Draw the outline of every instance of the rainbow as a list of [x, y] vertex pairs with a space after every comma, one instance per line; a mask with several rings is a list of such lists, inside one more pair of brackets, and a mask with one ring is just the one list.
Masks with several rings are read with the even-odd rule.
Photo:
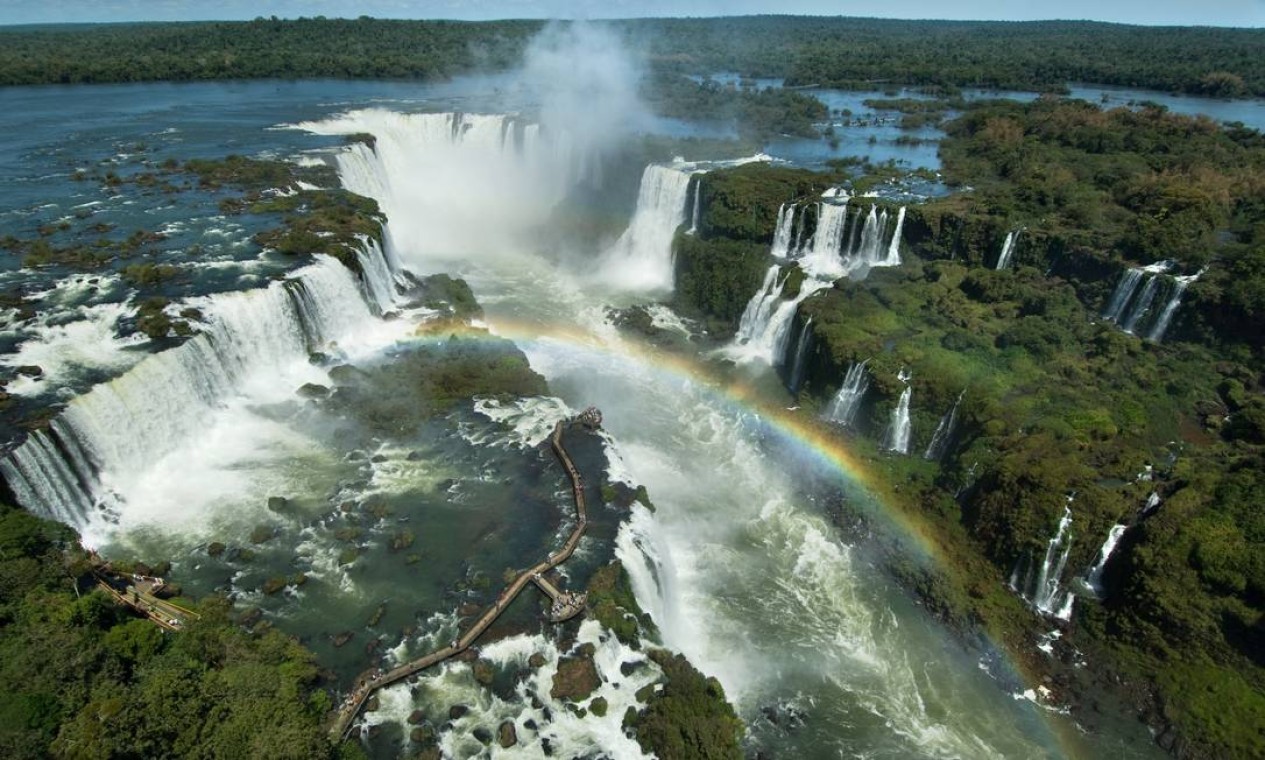
[[[821, 464], [840, 477], [856, 504], [891, 528], [891, 536], [900, 542], [905, 556], [947, 571], [951, 570], [942, 543], [921, 520], [896, 506], [898, 501], [887, 481], [877, 470], [883, 459], [880, 454], [854, 452], [840, 439], [836, 429], [811, 414], [780, 406], [751, 384], [724, 376], [723, 366], [706, 358], [663, 351], [632, 339], [609, 340], [574, 326], [495, 319], [487, 325], [471, 325], [457, 322], [423, 323], [407, 342], [440, 345], [454, 336], [462, 340], [500, 342], [508, 340], [525, 350], [537, 344], [563, 344], [582, 351], [597, 353], [614, 362], [632, 362], [667, 379], [701, 389], [718, 403], [737, 414], [754, 415], [765, 430], [775, 435], [779, 442]], [[1093, 756], [1092, 750], [1069, 722], [1056, 719], [1048, 710], [1037, 707], [1037, 712], [1066, 756], [1076, 758]], [[1034, 680], [1010, 647], [986, 634], [994, 650], [1002, 656], [997, 662], [1009, 676], [1028, 684]]]
[[586, 352], [602, 354], [613, 361], [633, 362], [666, 378], [701, 389], [723, 406], [739, 414], [751, 414], [789, 450], [809, 457], [841, 476], [844, 484], [862, 507], [895, 528], [894, 535], [908, 544], [905, 548], [915, 558], [940, 562], [944, 555], [939, 543], [920, 521], [891, 505], [894, 501], [885, 480], [874, 472], [877, 455], [865, 456], [849, 449], [836, 430], [809, 413], [783, 407], [769, 400], [766, 393], [743, 381], [725, 377], [719, 364], [693, 356], [659, 350], [632, 339], [625, 339], [613, 344], [592, 333], [570, 325], [528, 323], [497, 319], [485, 327], [449, 322], [436, 326], [423, 324], [411, 340], [415, 342], [441, 343], [453, 336], [466, 340], [509, 340], [524, 348], [547, 342], [561, 343]]

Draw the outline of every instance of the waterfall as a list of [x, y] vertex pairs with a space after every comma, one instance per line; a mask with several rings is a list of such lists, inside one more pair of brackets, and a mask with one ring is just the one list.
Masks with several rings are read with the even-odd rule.
[[956, 414], [965, 391], [963, 391], [955, 401], [948, 412], [942, 416], [924, 453], [924, 459], [931, 461], [937, 461], [942, 458], [952, 437], [956, 423]]
[[1113, 525], [1096, 558], [1084, 577], [1085, 585], [1097, 599], [1104, 598], [1104, 590], [1102, 586], [1102, 579], [1107, 563], [1122, 537], [1129, 527], [1122, 524]]
[[908, 454], [911, 432], [910, 406], [912, 391], [912, 386], [908, 384], [911, 378], [902, 373], [901, 377], [906, 384], [899, 398], [897, 405], [892, 411], [887, 438], [884, 444], [884, 449], [902, 454]]
[[1072, 520], [1070, 505], [1073, 497], [1068, 497], [1068, 503], [1060, 520], [1055, 535], [1048, 543], [1040, 566], [1035, 569], [1027, 562], [1026, 572], [1021, 572], [1021, 566], [1017, 565], [1011, 577], [1011, 588], [1019, 593], [1041, 613], [1063, 620], [1070, 620], [1075, 594], [1060, 590], [1060, 582], [1071, 548], [1072, 538], [1069, 531]]
[[[157, 461], [207, 431], [213, 415], [231, 399], [244, 395], [256, 400], [283, 400], [316, 371], [307, 363], [310, 352], [326, 349], [357, 327], [374, 321], [363, 289], [349, 269], [331, 257], [317, 256], [315, 262], [264, 288], [209, 297], [200, 305], [207, 319], [203, 332], [175, 348], [148, 356], [124, 374], [72, 400], [46, 431], [35, 431], [0, 463], [0, 469], [22, 506], [39, 515], [62, 522], [81, 530], [116, 513], [122, 506], [121, 485], [147, 471]], [[375, 245], [363, 252], [371, 260], [383, 257]], [[386, 266], [370, 261], [374, 270]]]
[[1007, 268], [1011, 260], [1018, 237], [1018, 231], [1012, 231], [1007, 233], [1002, 246], [995, 268], [997, 270], [1002, 270]]
[[701, 181], [697, 181], [693, 183], [693, 197], [691, 219], [691, 224], [686, 234], [696, 235], [698, 231], [698, 226], [700, 218], [700, 209]]
[[1172, 318], [1180, 303], [1181, 298], [1186, 288], [1203, 274], [1204, 269], [1194, 275], [1175, 278], [1175, 285], [1165, 306], [1150, 331], [1147, 337], [1152, 342], [1161, 342]]
[[895, 228], [888, 247], [887, 255], [883, 261], [882, 266], [894, 267], [901, 265], [901, 257], [899, 248], [902, 238], [903, 230], [903, 226], [906, 214], [906, 207], [903, 206], [899, 208]]
[[663, 291], [673, 289], [672, 243], [677, 229], [685, 222], [686, 202], [691, 177], [690, 173], [666, 166], [650, 165], [643, 172], [636, 209], [628, 227], [612, 247], [603, 256], [600, 266], [602, 279], [623, 289]]
[[899, 266], [901, 262], [899, 249], [905, 215], [905, 207], [899, 209], [892, 234], [888, 237], [890, 213], [872, 204], [865, 213], [858, 207], [852, 216], [849, 229], [849, 207], [846, 202], [841, 204], [823, 202], [818, 204], [817, 226], [812, 240], [801, 261], [806, 272], [816, 278], [833, 280], [843, 276], [864, 275], [871, 269], [877, 267]]
[[[1116, 323], [1126, 332], [1132, 333], [1151, 309], [1159, 282], [1157, 277], [1171, 270], [1178, 262], [1171, 260], [1161, 260], [1145, 267], [1128, 269], [1123, 273], [1102, 314], [1103, 318]], [[1176, 306], [1171, 298], [1169, 302], [1176, 310]], [[1183, 278], [1175, 278], [1180, 282]]]
[[843, 237], [847, 225], [848, 209], [846, 204], [840, 205], [822, 202], [818, 204], [817, 225], [808, 249], [800, 263], [807, 273], [817, 278], [834, 280], [847, 273], [840, 255]]
[[783, 365], [788, 359], [788, 344], [794, 317], [800, 303], [811, 295], [830, 284], [810, 279], [803, 280], [798, 295], [792, 299], [783, 298], [781, 293], [786, 279], [777, 280], [778, 267], [774, 265], [766, 275], [763, 287], [748, 304], [740, 322], [739, 330], [731, 344], [723, 349], [725, 354], [738, 361], [761, 360], [771, 365]]
[[798, 393], [802, 386], [805, 369], [807, 352], [811, 337], [812, 316], [810, 316], [805, 322], [801, 330], [793, 356], [789, 384], [791, 393]]
[[781, 267], [775, 263], [767, 271], [761, 287], [749, 301], [741, 316], [736, 338], [738, 343], [748, 343], [757, 335], [764, 331], [771, 316], [781, 299], [781, 294], [786, 278], [779, 279]]
[[1142, 510], [1142, 515], [1147, 516], [1156, 510], [1161, 504], [1161, 499], [1157, 492], [1151, 492]]
[[793, 254], [792, 245], [792, 237], [794, 230], [795, 216], [793, 204], [782, 204], [779, 210], [771, 252], [773, 256], [782, 259], [790, 258]]
[[1114, 290], [1106, 308], [1102, 314], [1103, 318], [1118, 323], [1123, 315], [1125, 307], [1134, 294], [1143, 275], [1143, 271], [1139, 268], [1130, 268], [1123, 273], [1119, 282]]
[[576, 188], [601, 179], [600, 158], [591, 146], [575, 144], [575, 138], [563, 130], [545, 129], [512, 116], [456, 113], [408, 114], [366, 108], [321, 121], [299, 123], [296, 128], [322, 135], [374, 134], [374, 148], [359, 142], [336, 154], [340, 178], [349, 191], [375, 199], [388, 219], [385, 250], [392, 274], [398, 274], [401, 260], [424, 272], [447, 269], [446, 262], [467, 262], [471, 255], [488, 251], [513, 251], [521, 249], [524, 239], [539, 232], [541, 225]]
[[869, 385], [869, 381], [867, 369], [868, 359], [859, 363], [853, 362], [849, 367], [842, 385], [827, 408], [825, 418], [830, 421], [846, 426], [851, 426], [860, 407]]
[[1135, 300], [1132, 308], [1120, 327], [1126, 332], [1132, 334], [1140, 321], [1149, 312], [1154, 300], [1158, 283], [1157, 282], [1158, 274], [1151, 274], [1147, 279], [1141, 291]]

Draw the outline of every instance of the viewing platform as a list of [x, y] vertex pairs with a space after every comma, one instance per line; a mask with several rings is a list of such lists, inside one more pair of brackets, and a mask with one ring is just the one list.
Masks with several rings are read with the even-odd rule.
[[[548, 616], [550, 623], [560, 623], [572, 618], [584, 611], [588, 594], [560, 590], [544, 576], [572, 556], [587, 527], [587, 509], [581, 476], [562, 444], [563, 421], [558, 421], [550, 437], [550, 445], [563, 466], [571, 483], [577, 518], [576, 525], [561, 549], [518, 575], [498, 596], [496, 600], [465, 633], [445, 647], [387, 671], [380, 668], [363, 673], [335, 712], [330, 729], [331, 738], [336, 741], [346, 738], [356, 717], [374, 692], [466, 651], [511, 604], [528, 584], [535, 583], [552, 601]], [[571, 421], [592, 430], [601, 426], [601, 412], [594, 407], [590, 407]]]

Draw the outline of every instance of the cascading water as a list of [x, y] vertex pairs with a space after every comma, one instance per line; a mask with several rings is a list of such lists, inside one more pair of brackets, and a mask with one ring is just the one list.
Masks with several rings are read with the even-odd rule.
[[[598, 404], [631, 481], [648, 485], [658, 507], [654, 513], [637, 506], [619, 531], [617, 554], [628, 571], [638, 603], [652, 616], [665, 646], [684, 653], [704, 672], [717, 677], [743, 716], [757, 718], [761, 705], [802, 693], [804, 710], [825, 735], [770, 733], [771, 746], [790, 756], [811, 756], [827, 744], [865, 747], [887, 757], [914, 755], [992, 757], [1030, 755], [1045, 742], [1023, 726], [1032, 717], [966, 661], [965, 667], [944, 666], [942, 654], [925, 661], [923, 653], [939, 649], [932, 629], [908, 622], [921, 613], [893, 602], [815, 511], [801, 505], [783, 467], [771, 462], [752, 417], [717, 403], [710, 390], [683, 377], [670, 377], [637, 359], [621, 334], [605, 329], [604, 310], [584, 288], [569, 287], [565, 271], [545, 255], [510, 259], [475, 250], [480, 268], [469, 282], [485, 305], [490, 325], [530, 321], [588, 329], [600, 348], [544, 335], [522, 346], [533, 366], [574, 405]], [[767, 348], [766, 358], [782, 357], [797, 301], [828, 284], [807, 277], [798, 299], [783, 299], [779, 269], [771, 267], [745, 316], [747, 340]], [[1000, 724], [990, 717], [1000, 712], [1015, 717]], [[753, 732], [763, 732], [761, 721], [752, 719]], [[521, 276], [526, 261], [533, 271]]]
[[1133, 334], [1139, 323], [1149, 312], [1153, 304], [1158, 286], [1159, 274], [1151, 274], [1146, 280], [1131, 309], [1121, 324], [1122, 331]]
[[780, 259], [787, 259], [792, 257], [795, 252], [792, 248], [792, 240], [795, 229], [795, 208], [793, 204], [782, 204], [779, 209], [772, 248], [771, 255]]
[[818, 211], [816, 228], [808, 249], [803, 255], [800, 262], [806, 273], [815, 278], [832, 280], [844, 276], [847, 272], [841, 254], [842, 242], [848, 219], [848, 209], [847, 205], [822, 202], [818, 204]]
[[865, 274], [871, 268], [878, 266], [898, 266], [901, 262], [899, 246], [905, 211], [903, 207], [899, 210], [892, 238], [887, 239], [888, 213], [871, 206], [863, 222], [859, 208], [853, 221], [854, 239], [845, 246], [844, 241], [848, 227], [849, 209], [846, 203], [818, 203], [817, 226], [806, 250], [789, 246], [796, 217], [794, 205], [784, 204], [780, 207], [771, 255], [781, 258], [799, 255], [798, 263], [806, 276], [796, 297], [789, 300], [780, 298], [780, 286], [775, 294], [771, 285], [772, 270], [746, 307], [733, 343], [724, 350], [725, 354], [738, 361], [762, 360], [772, 365], [793, 362], [795, 356], [788, 356], [788, 341], [792, 322], [799, 304], [814, 293], [829, 286], [839, 277]]
[[893, 267], [901, 265], [900, 244], [902, 240], [903, 230], [903, 226], [906, 214], [906, 207], [903, 206], [898, 209], [896, 224], [887, 249], [887, 254], [881, 266]]
[[1128, 529], [1127, 525], [1117, 524], [1112, 526], [1094, 562], [1087, 571], [1084, 577], [1085, 585], [1096, 598], [1100, 599], [1104, 598], [1104, 589], [1102, 585], [1102, 579], [1108, 562], [1123, 536]]
[[899, 247], [905, 215], [905, 207], [898, 209], [895, 226], [889, 238], [889, 212], [872, 204], [867, 211], [857, 208], [854, 214], [849, 215], [850, 207], [845, 199], [843, 203], [822, 202], [818, 204], [817, 226], [808, 250], [802, 254], [801, 263], [807, 273], [815, 278], [832, 280], [845, 276], [864, 276], [871, 268], [899, 266], [901, 262]]
[[798, 393], [803, 383], [806, 366], [807, 353], [811, 338], [812, 317], [810, 316], [805, 322], [799, 336], [791, 364], [791, 371], [789, 379], [789, 389], [793, 394]]
[[[214, 417], [233, 397], [246, 396], [258, 400], [288, 399], [299, 384], [324, 378], [307, 362], [310, 352], [327, 349], [353, 330], [374, 320], [361, 287], [349, 270], [336, 260], [320, 255], [317, 262], [266, 288], [210, 297], [199, 305], [208, 319], [202, 333], [177, 347], [148, 357], [125, 374], [74, 399], [45, 432], [35, 432], [0, 464], [0, 468], [23, 506], [38, 514], [59, 520], [92, 537], [100, 522], [125, 510], [137, 482], [157, 462], [197, 441], [213, 424]], [[381, 257], [375, 246], [364, 250], [364, 256]]]
[[953, 435], [956, 425], [956, 419], [957, 411], [965, 392], [964, 390], [955, 401], [948, 412], [942, 416], [924, 453], [924, 459], [931, 461], [937, 461], [942, 458]]
[[602, 280], [619, 288], [637, 291], [669, 291], [673, 285], [672, 241], [676, 231], [685, 221], [686, 203], [691, 176], [688, 172], [665, 166], [651, 165], [646, 168], [642, 176], [636, 210], [627, 229], [604, 256], [600, 271]]
[[693, 182], [693, 196], [691, 218], [691, 222], [686, 234], [696, 235], [698, 231], [698, 227], [700, 219], [701, 191], [702, 186], [700, 181]]
[[1070, 505], [1072, 500], [1070, 496], [1054, 536], [1048, 543], [1040, 565], [1035, 567], [1030, 561], [1017, 564], [1010, 580], [1010, 586], [1041, 613], [1063, 620], [1070, 620], [1075, 595], [1060, 588], [1061, 578], [1071, 550], [1072, 537], [1070, 531], [1072, 516]]
[[868, 359], [858, 363], [854, 361], [849, 367], [842, 385], [826, 409], [825, 419], [846, 426], [851, 426], [869, 388], [869, 379], [866, 366]]
[[470, 250], [512, 250], [523, 235], [536, 230], [540, 221], [576, 188], [594, 181], [594, 167], [601, 165], [590, 146], [576, 143], [568, 132], [556, 129], [545, 130], [507, 115], [454, 113], [406, 114], [368, 108], [323, 121], [299, 123], [296, 128], [323, 135], [374, 134], [373, 147], [358, 141], [336, 155], [341, 181], [348, 191], [376, 199], [390, 222], [386, 229], [386, 252], [392, 273], [398, 273], [398, 257], [405, 255], [413, 267], [422, 262], [463, 259]]
[[1143, 276], [1143, 271], [1139, 268], [1129, 268], [1122, 275], [1107, 305], [1102, 314], [1103, 318], [1118, 323], [1123, 316], [1125, 307], [1132, 298]]
[[1170, 260], [1163, 260], [1141, 268], [1130, 268], [1123, 273], [1102, 314], [1103, 318], [1116, 323], [1126, 332], [1132, 333], [1150, 310], [1159, 284], [1157, 277], [1171, 270], [1177, 262]]
[[1176, 277], [1174, 287], [1165, 306], [1149, 332], [1147, 339], [1153, 342], [1161, 342], [1170, 322], [1180, 303], [1181, 297], [1188, 286], [1203, 274], [1203, 270], [1193, 275], [1182, 277]]
[[910, 408], [912, 392], [912, 387], [909, 383], [913, 377], [902, 371], [900, 377], [905, 386], [892, 413], [888, 431], [884, 445], [885, 450], [907, 455], [909, 447], [911, 434], [911, 427]]
[[1012, 231], [1007, 233], [997, 260], [995, 270], [1002, 270], [1008, 267], [1014, 251], [1018, 238], [1018, 231]]

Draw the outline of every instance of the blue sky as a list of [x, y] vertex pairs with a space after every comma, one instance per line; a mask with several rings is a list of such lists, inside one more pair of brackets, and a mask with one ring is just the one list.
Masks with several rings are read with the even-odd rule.
[[654, 16], [705, 16], [774, 13], [881, 16], [895, 18], [1000, 19], [1006, 20], [1059, 19], [1085, 19], [1129, 23], [1265, 27], [1265, 0], [1066, 0], [1056, 3], [1027, 0], [902, 0], [897, 3], [875, 3], [871, 0], [375, 0], [36, 0], [0, 0], [0, 24], [161, 20], [242, 19], [273, 15], [288, 18], [308, 16], [352, 17], [366, 15], [382, 18], [600, 18]]

